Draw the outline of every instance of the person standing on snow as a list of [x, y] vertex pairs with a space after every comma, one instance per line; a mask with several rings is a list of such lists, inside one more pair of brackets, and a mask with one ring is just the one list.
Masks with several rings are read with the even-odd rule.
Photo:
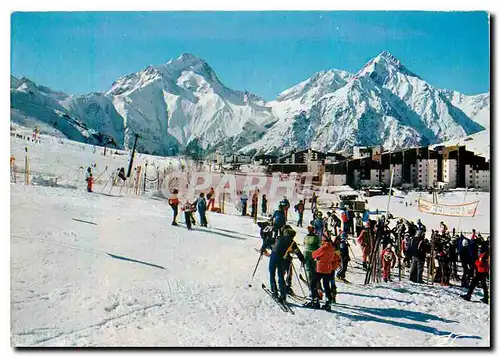
[[322, 217], [322, 213], [321, 211], [317, 211], [316, 213], [316, 217], [313, 222], [313, 227], [314, 225], [316, 235], [322, 239], [324, 231], [324, 222]]
[[85, 179], [87, 183], [87, 191], [91, 193], [94, 191], [92, 190], [93, 184], [93, 176], [91, 167], [88, 167], [86, 174], [86, 179]]
[[357, 241], [360, 245], [362, 249], [363, 261], [363, 269], [368, 269], [369, 259], [371, 252], [372, 244], [372, 240], [370, 236], [369, 227], [369, 222], [366, 222], [365, 227], [360, 233], [358, 237], [357, 236]]
[[[285, 280], [285, 276], [289, 269], [288, 256], [293, 252], [297, 252], [301, 254], [295, 241], [293, 240], [296, 234], [296, 233], [290, 226], [286, 226], [283, 232], [283, 235], [278, 236], [272, 250], [269, 262], [270, 284], [270, 289], [274, 297], [276, 298], [281, 302], [286, 302], [287, 288]], [[278, 274], [278, 287], [276, 283], [276, 270]], [[303, 255], [301, 261], [304, 261]]]
[[349, 222], [346, 210], [344, 207], [341, 211], [342, 230], [342, 232], [344, 232], [347, 234], [349, 230]]
[[346, 278], [346, 274], [348, 266], [348, 262], [350, 261], [349, 252], [349, 244], [347, 240], [347, 233], [343, 231], [339, 246], [340, 250], [341, 262], [341, 268], [337, 275], [337, 278], [345, 282], [347, 282]]
[[359, 236], [361, 232], [363, 229], [363, 223], [361, 215], [360, 216], [359, 212], [355, 214], [356, 224], [356, 236]]
[[211, 187], [206, 197], [208, 199], [208, 203], [206, 209], [208, 211], [210, 211], [210, 207], [214, 208], [215, 206], [215, 196], [214, 187]]
[[348, 211], [347, 209], [347, 214], [349, 226], [349, 229], [347, 233], [353, 235], [354, 235], [354, 212], [352, 206], [349, 206]]
[[178, 194], [178, 190], [174, 188], [173, 193], [169, 199], [168, 198], [168, 203], [171, 207], [173, 212], [173, 218], [172, 225], [176, 226], [178, 225], [176, 221], [176, 219], [178, 214], [178, 210], [179, 200], [177, 194]]
[[392, 281], [390, 276], [391, 268], [394, 268], [396, 261], [396, 256], [393, 250], [392, 249], [392, 245], [388, 244], [386, 248], [382, 251], [381, 258], [382, 265], [383, 277], [384, 282], [391, 281]]
[[294, 207], [296, 212], [298, 213], [298, 218], [297, 225], [298, 227], [302, 227], [303, 225], [303, 219], [304, 207], [305, 209], [304, 204], [302, 200], [300, 200], [298, 204]]
[[[304, 239], [304, 246], [305, 268], [308, 283], [310, 284], [312, 283], [312, 279], [316, 270], [316, 263], [312, 256], [312, 252], [318, 249], [321, 245], [321, 238], [317, 236], [314, 232], [314, 227], [310, 225], [307, 227], [308, 233]], [[310, 286], [311, 291], [317, 287]]]
[[461, 280], [461, 287], [469, 287], [469, 281], [473, 274], [473, 267], [472, 263], [473, 261], [469, 249], [469, 242], [471, 241], [462, 234], [457, 241], [458, 253], [462, 266], [462, 271], [463, 269]]
[[257, 216], [258, 206], [258, 194], [257, 190], [255, 190], [252, 196], [251, 217], [255, 217]]
[[266, 194], [263, 194], [262, 199], [261, 207], [262, 211], [262, 215], [266, 215], [267, 213], [267, 203], [268, 203]]
[[326, 235], [322, 240], [322, 244], [319, 249], [312, 252], [311, 257], [317, 261], [316, 266], [316, 272], [313, 277], [311, 284], [311, 301], [303, 305], [309, 307], [318, 309], [320, 307], [318, 287], [321, 280], [325, 291], [327, 300], [326, 304], [321, 307], [329, 312], [331, 309], [331, 302], [335, 303], [336, 287], [331, 285], [334, 280], [333, 276], [339, 265], [340, 258], [338, 254], [336, 254], [334, 244]]
[[426, 258], [426, 244], [424, 240], [424, 236], [422, 231], [418, 232], [416, 237], [412, 239], [410, 248], [411, 250], [412, 264], [410, 270], [410, 281], [418, 283], [423, 283], [422, 277], [423, 275], [425, 256]]
[[285, 222], [287, 222], [288, 218], [288, 210], [290, 207], [290, 203], [285, 195], [284, 198], [280, 203], [283, 205], [285, 217]]
[[474, 290], [478, 284], [481, 284], [483, 291], [483, 298], [480, 300], [484, 303], [488, 304], [489, 298], [488, 288], [486, 280], [489, 274], [490, 267], [489, 248], [488, 244], [485, 243], [479, 247], [479, 254], [478, 258], [475, 263], [476, 272], [470, 284], [469, 290], [466, 294], [460, 296], [465, 300], [470, 301], [470, 299]]
[[246, 216], [247, 214], [247, 205], [248, 197], [246, 193], [247, 192], [243, 192], [240, 199], [241, 200], [242, 208], [242, 216]]
[[199, 198], [197, 202], [197, 208], [200, 219], [200, 226], [204, 227], [208, 227], [207, 226], [206, 209], [207, 205], [205, 197], [203, 192], [201, 192], [199, 196]]
[[192, 214], [193, 208], [191, 203], [190, 203], [188, 199], [182, 208], [183, 212], [184, 210], [185, 222], [186, 226], [189, 232], [190, 231], [192, 230], [192, 224], [191, 226], [192, 220]]
[[310, 200], [311, 204], [311, 210], [314, 216], [315, 211], [317, 208], [317, 200], [318, 198], [315, 192], [313, 192]]
[[283, 207], [281, 204], [278, 206], [278, 210], [275, 211], [272, 217], [273, 223], [273, 227], [274, 235], [275, 239], [277, 236], [282, 234], [282, 230], [286, 222], [285, 221], [285, 217]]

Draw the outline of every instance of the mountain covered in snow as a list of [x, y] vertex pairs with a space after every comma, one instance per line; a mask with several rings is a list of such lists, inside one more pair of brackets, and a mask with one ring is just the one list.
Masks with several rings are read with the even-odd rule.
[[144, 70], [124, 76], [115, 81], [107, 92], [72, 96], [38, 85], [27, 79], [11, 77], [11, 120], [26, 126], [40, 125], [44, 132], [54, 131], [73, 140], [102, 144], [112, 138], [118, 147], [132, 147], [135, 133], [142, 137], [138, 142], [138, 151], [166, 155], [173, 155], [195, 149], [199, 154], [219, 150], [226, 153], [239, 150], [246, 153], [283, 153], [291, 150], [310, 147], [323, 151], [350, 150], [353, 145], [367, 145], [382, 144], [386, 149], [436, 143], [463, 137], [489, 128], [489, 93], [467, 96], [457, 92], [435, 88], [408, 69], [393, 56], [384, 51], [365, 65], [358, 73], [354, 74], [339, 70], [332, 70], [316, 73], [310, 78], [280, 93], [275, 100], [267, 102], [256, 94], [230, 89], [221, 82], [212, 68], [203, 60], [187, 53], [160, 66], [148, 66]]
[[[256, 153], [282, 153], [298, 148], [311, 148], [322, 151], [350, 150], [354, 145], [366, 146], [380, 144], [389, 150], [398, 148], [431, 144], [462, 137], [481, 131], [488, 127], [489, 117], [489, 94], [466, 96], [457, 92], [442, 90], [434, 87], [412, 72], [388, 52], [384, 51], [365, 65], [355, 76], [338, 70], [318, 74], [279, 95], [277, 100], [269, 103], [280, 120], [260, 140], [242, 149], [243, 152]], [[332, 77], [332, 73], [337, 74], [337, 81], [322, 80], [325, 77]], [[288, 94], [300, 93], [299, 98]]]

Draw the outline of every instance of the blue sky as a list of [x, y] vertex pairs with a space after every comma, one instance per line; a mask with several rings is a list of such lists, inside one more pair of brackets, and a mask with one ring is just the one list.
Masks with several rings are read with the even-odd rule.
[[320, 71], [334, 68], [355, 72], [383, 50], [389, 51], [412, 71], [439, 88], [454, 89], [469, 95], [489, 91], [489, 28], [487, 12], [274, 12], [73, 12], [13, 13], [11, 19], [12, 32], [11, 71], [14, 76], [25, 76], [40, 84], [72, 94], [80, 94], [95, 91], [106, 91], [116, 79], [123, 75], [144, 69], [149, 64], [160, 65], [186, 51], [206, 60], [224, 84], [233, 89], [247, 90], [271, 100], [280, 92]]

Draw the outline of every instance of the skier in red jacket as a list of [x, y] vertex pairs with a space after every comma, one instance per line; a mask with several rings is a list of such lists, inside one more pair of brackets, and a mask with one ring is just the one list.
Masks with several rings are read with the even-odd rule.
[[391, 281], [390, 274], [391, 268], [394, 268], [396, 261], [396, 256], [392, 249], [392, 248], [391, 244], [388, 244], [386, 248], [382, 251], [381, 257], [383, 273], [383, 278], [384, 282]]
[[476, 287], [479, 283], [481, 284], [484, 292], [484, 297], [480, 300], [488, 305], [488, 301], [489, 295], [486, 280], [489, 274], [490, 263], [489, 254], [489, 248], [486, 242], [482, 244], [479, 248], [479, 255], [475, 263], [476, 272], [470, 284], [467, 294], [460, 296], [465, 300], [470, 301], [473, 292]]

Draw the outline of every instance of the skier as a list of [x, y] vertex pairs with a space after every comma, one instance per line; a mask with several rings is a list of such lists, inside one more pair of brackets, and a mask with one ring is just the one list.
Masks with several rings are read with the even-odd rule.
[[207, 208], [206, 206], [207, 211], [210, 211], [210, 205], [213, 209], [215, 206], [215, 196], [214, 187], [211, 187], [209, 193], [208, 191], [206, 198], [208, 199]]
[[200, 219], [200, 226], [204, 227], [208, 227], [207, 226], [206, 209], [207, 205], [205, 197], [203, 192], [201, 192], [199, 196], [199, 198], [197, 202], [197, 208]]
[[321, 210], [316, 212], [316, 217], [313, 222], [313, 227], [314, 225], [316, 235], [322, 239], [323, 235], [324, 221], [323, 223], [322, 214]]
[[302, 227], [303, 222], [304, 204], [302, 200], [300, 200], [298, 204], [295, 205], [295, 211], [298, 212], [298, 218], [297, 225], [298, 227]]
[[457, 244], [459, 256], [462, 266], [463, 273], [461, 279], [461, 287], [468, 287], [470, 278], [472, 277], [473, 271], [472, 261], [471, 255], [469, 249], [469, 239], [462, 234], [458, 240], [457, 239]]
[[476, 286], [480, 283], [483, 289], [484, 294], [481, 300], [484, 303], [488, 304], [489, 297], [488, 288], [486, 280], [489, 274], [490, 265], [489, 258], [489, 247], [487, 243], [484, 244], [479, 247], [479, 254], [478, 258], [475, 262], [476, 272], [470, 284], [467, 294], [460, 296], [465, 300], [469, 301]]
[[241, 200], [242, 208], [242, 216], [246, 216], [247, 214], [247, 205], [248, 197], [246, 193], [247, 192], [243, 192], [240, 199]]
[[363, 229], [363, 223], [362, 218], [358, 212], [355, 216], [356, 222], [356, 236], [359, 236], [361, 232]]
[[368, 269], [369, 259], [371, 252], [372, 244], [369, 229], [369, 222], [365, 223], [365, 227], [360, 233], [357, 239], [357, 242], [361, 245], [363, 257], [363, 268], [364, 270]]
[[173, 193], [169, 199], [168, 198], [168, 203], [171, 207], [173, 212], [173, 216], [172, 225], [176, 226], [178, 225], [176, 221], [177, 216], [178, 214], [178, 210], [179, 200], [177, 194], [178, 194], [178, 190], [174, 188]]
[[88, 167], [86, 174], [86, 179], [85, 179], [87, 183], [87, 191], [91, 193], [93, 192], [92, 188], [93, 184], [93, 176], [91, 167]]
[[182, 208], [182, 209], [184, 212], [185, 219], [185, 223], [189, 232], [190, 231], [192, 230], [192, 224], [191, 226], [192, 220], [192, 212], [193, 208], [191, 203], [190, 203], [188, 199]]
[[392, 249], [392, 245], [388, 244], [386, 248], [382, 251], [381, 258], [383, 273], [383, 278], [384, 282], [391, 281], [390, 274], [391, 268], [394, 268], [396, 261], [396, 256], [393, 250]]
[[252, 203], [251, 210], [252, 208], [251, 215], [252, 217], [256, 217], [257, 216], [258, 206], [258, 194], [257, 190], [253, 192], [252, 199]]
[[426, 245], [424, 241], [423, 233], [417, 233], [417, 236], [412, 240], [410, 248], [411, 251], [412, 263], [410, 271], [410, 281], [418, 283], [423, 283], [422, 278], [424, 266], [424, 262], [426, 255]]
[[320, 308], [319, 295], [317, 287], [322, 280], [323, 284], [323, 287], [325, 291], [327, 299], [326, 304], [321, 307], [329, 312], [331, 309], [331, 302], [335, 303], [336, 291], [336, 286], [330, 286], [334, 280], [333, 276], [340, 263], [340, 256], [336, 253], [334, 244], [326, 235], [322, 240], [322, 244], [319, 249], [312, 252], [312, 258], [317, 260], [316, 267], [316, 272], [313, 277], [311, 285], [312, 288], [311, 301], [303, 305], [314, 308]]
[[311, 286], [312, 279], [316, 270], [316, 263], [312, 256], [312, 252], [320, 248], [321, 242], [321, 238], [317, 236], [314, 232], [314, 227], [310, 225], [307, 227], [308, 233], [304, 239], [304, 244], [305, 268], [308, 282], [310, 286], [311, 292], [315, 287]]
[[278, 210], [275, 211], [272, 217], [273, 221], [273, 226], [274, 236], [275, 238], [280, 234], [281, 236], [283, 227], [285, 224], [285, 218], [283, 206], [281, 204], [278, 206]]
[[274, 243], [273, 231], [273, 227], [272, 222], [271, 220], [261, 222], [257, 222], [258, 227], [259, 225], [260, 231], [260, 235], [263, 241], [260, 251], [262, 254], [266, 254], [268, 248], [271, 248]]
[[[289, 254], [293, 252], [298, 252], [302, 255], [296, 243], [293, 239], [297, 233], [289, 226], [286, 226], [286, 229], [284, 229], [283, 234], [277, 237], [276, 242], [272, 249], [272, 252], [270, 256], [269, 266], [270, 280], [270, 289], [274, 297], [278, 299], [281, 302], [286, 302], [287, 287], [285, 280], [285, 275], [288, 269], [288, 263], [287, 259]], [[278, 273], [278, 287], [276, 283], [276, 270]], [[301, 261], [304, 261], [303, 255]]]
[[314, 215], [316, 208], [317, 210], [317, 200], [318, 198], [315, 192], [313, 192], [312, 197], [310, 200], [311, 204], [311, 210]]
[[262, 213], [263, 215], [267, 214], [267, 198], [266, 194], [263, 194], [262, 198], [261, 209], [262, 209]]
[[287, 222], [288, 218], [288, 210], [290, 207], [290, 203], [286, 196], [284, 196], [284, 199], [279, 203], [282, 204], [284, 208], [285, 218], [285, 222]]
[[347, 212], [348, 221], [349, 225], [349, 229], [346, 233], [353, 235], [354, 235], [354, 212], [352, 206], [349, 206]]
[[337, 278], [342, 281], [344, 282], [348, 282], [345, 275], [346, 275], [347, 270], [348, 266], [348, 262], [350, 261], [349, 252], [349, 244], [347, 240], [347, 232], [342, 232], [341, 238], [339, 246], [340, 250], [341, 262], [341, 268], [339, 272], [337, 274]]
[[347, 213], [344, 207], [341, 211], [342, 230], [342, 231], [347, 233], [349, 230], [349, 226]]

